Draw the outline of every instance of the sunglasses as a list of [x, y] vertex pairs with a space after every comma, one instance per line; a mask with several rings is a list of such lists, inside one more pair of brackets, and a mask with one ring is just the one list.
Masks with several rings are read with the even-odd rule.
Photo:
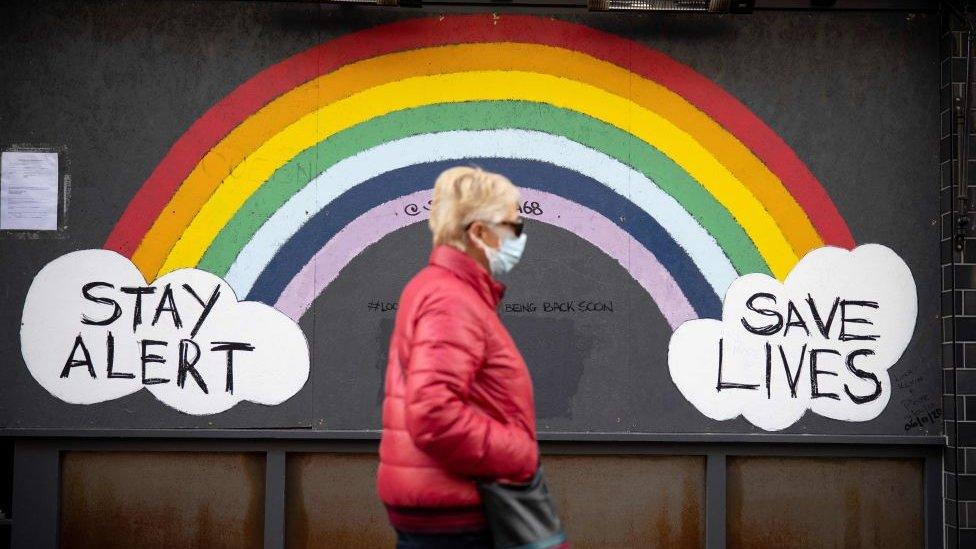
[[[482, 221], [482, 223], [490, 224], [495, 225], [504, 225], [510, 227], [513, 231], [516, 238], [520, 237], [523, 232], [524, 228], [524, 222], [521, 218], [516, 221], [503, 221], [495, 223]], [[465, 232], [469, 229], [474, 222], [470, 222], [465, 228]]]

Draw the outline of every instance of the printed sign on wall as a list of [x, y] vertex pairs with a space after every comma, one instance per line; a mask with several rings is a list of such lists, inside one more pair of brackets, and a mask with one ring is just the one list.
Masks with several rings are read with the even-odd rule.
[[763, 274], [749, 274], [734, 281], [725, 297], [722, 320], [702, 319], [685, 322], [673, 334], [669, 348], [670, 375], [684, 396], [709, 418], [724, 420], [743, 415], [749, 422], [766, 430], [780, 430], [797, 422], [808, 409], [823, 416], [844, 421], [868, 421], [881, 414], [892, 394], [888, 370], [905, 351], [913, 333], [917, 314], [916, 283], [906, 265], [890, 248], [870, 243], [849, 251], [827, 246], [808, 253], [782, 282]]
[[130, 260], [109, 250], [82, 250], [64, 255], [45, 266], [33, 281], [26, 298], [21, 329], [21, 350], [32, 376], [52, 394], [69, 403], [90, 404], [119, 398], [144, 388], [167, 405], [190, 414], [210, 414], [226, 410], [243, 400], [270, 405], [281, 403], [301, 389], [309, 375], [309, 352], [304, 334], [296, 323], [270, 306], [255, 302], [238, 302], [232, 289], [221, 278], [197, 269], [178, 269], [148, 284]]

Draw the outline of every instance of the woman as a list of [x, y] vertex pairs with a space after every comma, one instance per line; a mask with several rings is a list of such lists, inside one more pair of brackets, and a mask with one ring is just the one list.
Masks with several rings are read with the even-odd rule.
[[496, 311], [505, 287], [494, 279], [516, 265], [526, 242], [517, 208], [519, 193], [504, 176], [469, 167], [454, 167], [443, 172], [435, 182], [429, 222], [434, 246], [428, 265], [409, 282], [401, 296], [389, 352], [383, 410], [383, 432], [377, 481], [378, 491], [398, 536], [398, 548], [457, 547], [492, 547], [476, 484], [475, 479], [523, 482], [532, 477], [538, 462], [532, 383], [525, 363]]

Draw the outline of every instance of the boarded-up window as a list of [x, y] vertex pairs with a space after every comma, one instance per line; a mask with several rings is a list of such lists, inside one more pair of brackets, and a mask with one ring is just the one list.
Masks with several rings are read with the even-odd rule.
[[915, 548], [923, 546], [922, 461], [908, 459], [756, 457], [743, 457], [728, 459], [727, 498], [728, 548], [809, 547], [858, 547]]
[[263, 454], [184, 452], [66, 452], [62, 458], [61, 519], [60, 543], [63, 548], [135, 548], [142, 549], [183, 547], [234, 548], [263, 548], [265, 470]]
[[287, 458], [286, 503], [286, 545], [289, 549], [326, 547], [363, 548], [394, 547], [395, 536], [375, 489], [375, 477], [378, 460], [377, 454], [314, 453], [310, 454], [289, 454]]
[[704, 547], [704, 519], [705, 461], [703, 457], [669, 456], [589, 456], [545, 456], [544, 467], [558, 510], [574, 548], [607, 548]]
[[[700, 547], [704, 542], [704, 459], [699, 457], [621, 456], [545, 456], [544, 463], [550, 486], [573, 546], [577, 548]], [[287, 503], [286, 512], [287, 546], [291, 549], [328, 546], [350, 548], [393, 547], [394, 536], [374, 489], [377, 460], [375, 455], [327, 454], [295, 454], [288, 457]]]

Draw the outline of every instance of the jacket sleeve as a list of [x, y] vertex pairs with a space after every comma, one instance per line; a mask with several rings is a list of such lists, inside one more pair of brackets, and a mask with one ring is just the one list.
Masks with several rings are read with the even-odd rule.
[[406, 398], [406, 426], [415, 444], [449, 471], [465, 476], [521, 480], [529, 478], [534, 472], [538, 457], [538, 445], [525, 430], [516, 425], [501, 423], [467, 401], [472, 382], [482, 365], [485, 349], [484, 323], [471, 308], [445, 297], [433, 297], [416, 319], [407, 369]]

